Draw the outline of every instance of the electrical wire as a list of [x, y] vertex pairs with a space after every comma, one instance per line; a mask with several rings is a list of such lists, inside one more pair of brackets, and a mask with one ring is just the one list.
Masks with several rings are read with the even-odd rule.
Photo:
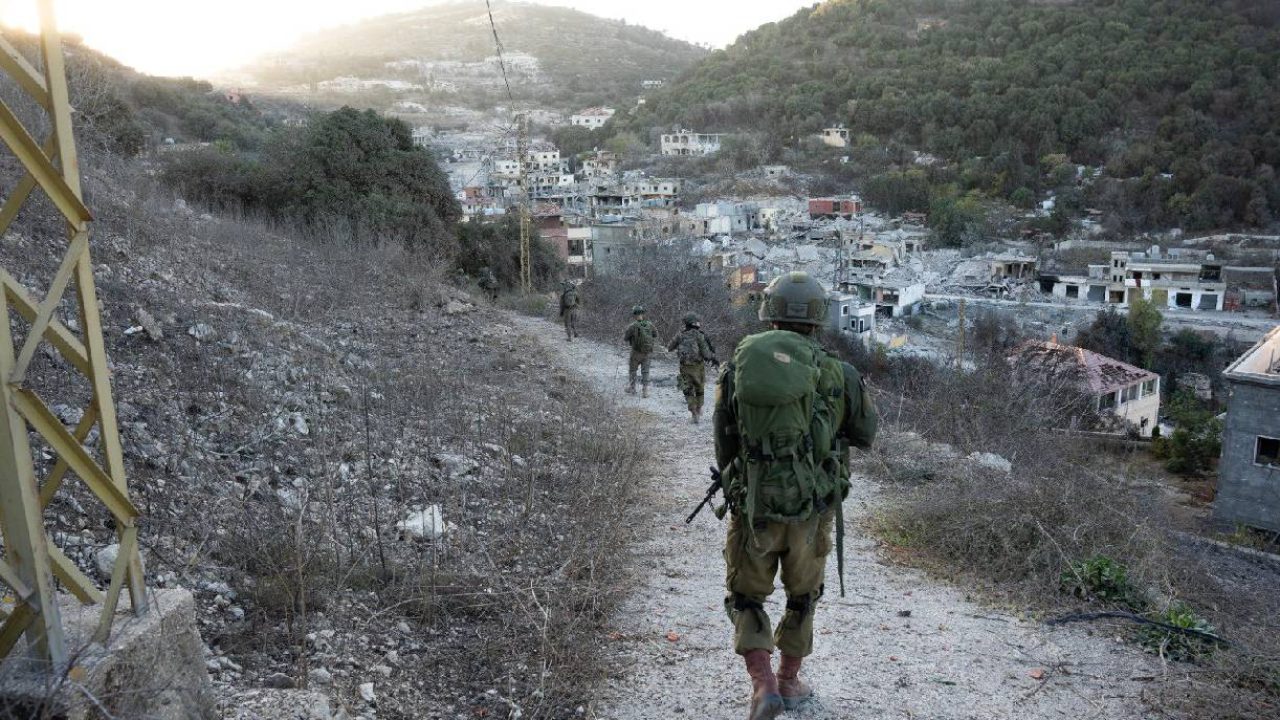
[[491, 0], [485, 0], [490, 24], [495, 43], [499, 65], [508, 97], [510, 101], [514, 104], [514, 100], [506, 69], [505, 62], [503, 55], [503, 46], [498, 33], [494, 19]]

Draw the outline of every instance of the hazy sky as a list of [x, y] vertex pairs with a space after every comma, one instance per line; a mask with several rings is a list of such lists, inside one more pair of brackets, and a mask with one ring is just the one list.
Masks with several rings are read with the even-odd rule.
[[[427, 0], [55, 0], [61, 29], [81, 35], [89, 45], [147, 73], [174, 75], [206, 75], [242, 64], [262, 54], [286, 47], [304, 33], [362, 18], [438, 4]], [[650, 27], [689, 41], [721, 47], [749, 29], [787, 16], [814, 1], [792, 0], [533, 0], [541, 4], [565, 6]], [[35, 0], [0, 0], [0, 23], [35, 28]], [[463, 0], [483, 9], [485, 0]]]

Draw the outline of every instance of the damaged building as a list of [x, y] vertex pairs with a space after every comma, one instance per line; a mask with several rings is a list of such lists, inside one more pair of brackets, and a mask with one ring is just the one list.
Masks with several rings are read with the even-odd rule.
[[1218, 486], [1214, 506], [1214, 521], [1227, 526], [1240, 524], [1280, 533], [1280, 326], [1277, 326], [1247, 352], [1231, 364], [1223, 374], [1228, 386], [1229, 399], [1223, 433]]
[[1019, 346], [1009, 360], [1017, 368], [1030, 371], [1043, 378], [1064, 378], [1076, 384], [1080, 391], [1091, 399], [1094, 408], [1100, 415], [1113, 417], [1124, 427], [1144, 437], [1150, 437], [1157, 426], [1160, 407], [1160, 377], [1155, 373], [1080, 347], [1061, 344], [1055, 340], [1045, 341], [1029, 341]]

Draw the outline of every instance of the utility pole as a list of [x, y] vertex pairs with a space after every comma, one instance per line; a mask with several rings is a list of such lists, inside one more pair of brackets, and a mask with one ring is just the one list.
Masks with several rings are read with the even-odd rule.
[[[106, 643], [122, 590], [128, 590], [135, 615], [146, 614], [148, 607], [138, 547], [138, 508], [130, 501], [90, 252], [90, 210], [84, 205], [61, 40], [54, 19], [52, 0], [39, 0], [40, 35], [38, 67], [17, 47], [0, 35], [0, 69], [48, 115], [49, 137], [38, 142], [5, 102], [0, 99], [0, 139], [26, 172], [4, 200], [0, 215], [0, 235], [6, 231], [36, 189], [46, 196], [67, 229], [68, 239], [60, 264], [41, 297], [21, 284], [14, 275], [0, 268], [0, 526], [4, 539], [4, 556], [0, 561], [0, 582], [15, 602], [0, 626], [0, 660], [9, 656], [25, 638], [25, 655], [40, 664], [53, 678], [62, 678], [72, 658], [62, 626], [54, 579], [82, 603], [102, 605], [95, 640]], [[47, 536], [42, 515], [69, 476], [83, 482], [112, 515], [120, 544], [108, 588], [104, 594]], [[41, 345], [48, 345], [84, 380], [90, 391], [81, 419], [74, 429], [68, 429], [50, 409], [51, 404], [85, 402], [65, 387], [46, 389], [47, 400], [27, 382], [28, 369]], [[53, 452], [58, 460], [39, 482], [31, 445]], [[79, 316], [78, 333], [62, 322], [59, 311], [68, 295], [74, 297]], [[83, 444], [96, 429], [99, 445], [91, 450]], [[14, 337], [14, 327], [26, 334]]]
[[519, 202], [520, 282], [522, 290], [526, 293], [531, 292], [532, 286], [530, 235], [531, 213], [531, 197], [527, 158], [529, 148], [528, 127], [528, 116], [522, 113], [516, 115], [517, 129], [517, 159], [519, 171]]
[[966, 300], [962, 297], [958, 303], [958, 325], [957, 348], [957, 367], [963, 368], [963, 362], [965, 353], [966, 331], [966, 322], [965, 318]]

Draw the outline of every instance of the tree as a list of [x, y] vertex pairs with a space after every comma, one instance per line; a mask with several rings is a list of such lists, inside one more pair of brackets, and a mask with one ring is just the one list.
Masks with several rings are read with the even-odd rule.
[[1092, 324], [1079, 332], [1075, 340], [1076, 345], [1119, 360], [1130, 361], [1132, 355], [1131, 330], [1126, 318], [1119, 313], [1112, 307], [1108, 307], [1098, 312]]
[[1187, 390], [1179, 390], [1174, 396], [1166, 412], [1176, 425], [1169, 438], [1156, 446], [1157, 455], [1165, 458], [1168, 471], [1184, 475], [1200, 475], [1210, 468], [1221, 452], [1222, 425], [1212, 411]]
[[1148, 368], [1153, 367], [1155, 354], [1160, 347], [1163, 316], [1151, 302], [1140, 298], [1130, 300], [1127, 321], [1129, 332], [1129, 341], [1133, 352], [1137, 354], [1139, 365]]

